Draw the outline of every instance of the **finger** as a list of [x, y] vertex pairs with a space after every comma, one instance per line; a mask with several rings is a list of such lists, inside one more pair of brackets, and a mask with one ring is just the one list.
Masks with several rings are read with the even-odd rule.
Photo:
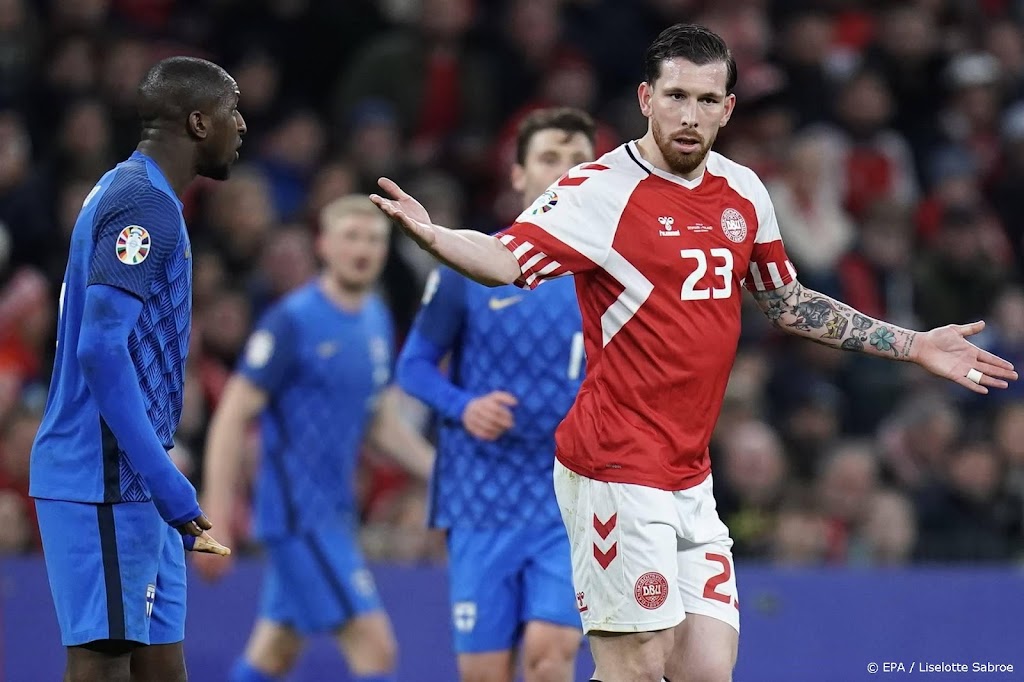
[[976, 393], [983, 394], [988, 394], [988, 388], [982, 385], [977, 384], [970, 380], [965, 376], [963, 377], [957, 377], [953, 379], [956, 383]]
[[481, 423], [471, 422], [467, 426], [467, 431], [476, 438], [486, 441], [494, 441], [498, 436], [497, 430], [492, 429]]
[[186, 542], [186, 548], [190, 551], [227, 556], [231, 555], [231, 549], [221, 544], [206, 532], [196, 538], [189, 538], [192, 543]]
[[987, 351], [979, 350], [978, 359], [980, 362], [995, 366], [1009, 370], [1013, 370], [1014, 368], [1013, 364], [1006, 360]]
[[975, 363], [974, 368], [986, 375], [1007, 380], [1017, 380], [1018, 374], [1011, 368], [1005, 368], [1000, 365], [991, 364], [979, 361]]
[[504, 407], [493, 404], [487, 407], [483, 415], [493, 427], [506, 429], [510, 427], [514, 424], [514, 418], [511, 412]]
[[503, 405], [510, 406], [514, 406], [518, 404], [518, 400], [514, 395], [504, 391], [497, 391], [492, 394], [495, 401]]
[[204, 530], [208, 530], [212, 528], [213, 524], [205, 514], [203, 514], [195, 520], [196, 525], [197, 524], [200, 529]]
[[980, 332], [985, 328], [985, 321], [978, 321], [973, 323], [962, 325], [956, 325], [956, 329], [962, 336], [966, 337], [971, 336]]
[[389, 178], [385, 177], [379, 177], [377, 185], [383, 190], [396, 199], [402, 199], [408, 196], [401, 188], [398, 184]]
[[981, 385], [990, 387], [1003, 389], [1008, 388], [1008, 384], [1006, 381], [989, 376], [987, 374], [983, 374], [981, 381]]
[[486, 437], [487, 440], [494, 440], [499, 436], [512, 425], [503, 422], [498, 418], [482, 409], [473, 421], [479, 433]]
[[202, 534], [203, 530], [198, 525], [195, 519], [177, 527], [177, 529], [182, 535], [187, 537], [192, 536], [198, 536]]

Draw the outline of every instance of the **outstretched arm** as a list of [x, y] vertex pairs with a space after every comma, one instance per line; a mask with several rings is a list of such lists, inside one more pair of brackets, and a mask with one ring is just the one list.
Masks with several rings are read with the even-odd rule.
[[779, 289], [754, 292], [755, 300], [772, 323], [783, 331], [835, 348], [860, 352], [890, 359], [915, 362], [936, 375], [950, 380], [978, 393], [987, 393], [989, 388], [1007, 388], [1007, 380], [1017, 379], [1012, 364], [973, 345], [966, 338], [984, 329], [984, 322], [940, 327], [927, 332], [913, 331], [867, 316], [828, 296], [806, 288], [795, 280]]
[[495, 237], [472, 230], [452, 229], [431, 223], [429, 214], [417, 200], [403, 191], [397, 184], [387, 178], [380, 178], [379, 185], [391, 198], [385, 198], [377, 194], [370, 195], [370, 199], [410, 237], [422, 248], [430, 253], [441, 262], [469, 278], [487, 286], [500, 286], [514, 283], [522, 274], [517, 258]]

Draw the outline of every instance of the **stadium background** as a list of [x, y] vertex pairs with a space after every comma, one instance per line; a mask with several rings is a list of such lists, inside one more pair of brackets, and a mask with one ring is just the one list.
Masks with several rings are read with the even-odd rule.
[[[19, 623], [44, 629], [52, 618], [27, 483], [29, 450], [45, 397], [52, 359], [56, 304], [70, 229], [84, 197], [101, 173], [131, 152], [139, 134], [132, 104], [135, 86], [151, 63], [170, 54], [200, 55], [221, 63], [238, 79], [248, 130], [240, 164], [226, 184], [197, 180], [184, 199], [194, 245], [195, 327], [176, 462], [199, 485], [205, 427], [251, 325], [268, 304], [315, 273], [311, 242], [317, 208], [336, 196], [373, 190], [375, 177], [388, 173], [423, 201], [437, 222], [489, 230], [508, 223], [519, 211], [506, 183], [516, 124], [530, 108], [559, 104], [585, 108], [599, 120], [599, 153], [644, 132], [634, 97], [645, 46], [662, 28], [680, 19], [702, 22], [725, 36], [739, 61], [738, 109], [715, 149], [759, 171], [772, 195], [789, 253], [804, 282], [872, 314], [918, 329], [983, 317], [990, 323], [978, 344], [1024, 365], [1024, 57], [1024, 4], [1018, 0], [493, 0], [0, 0], [0, 553], [18, 557], [2, 562], [6, 670], [29, 657]], [[914, 369], [780, 338], [748, 301], [743, 338], [712, 452], [721, 514], [734, 533], [742, 591], [747, 570], [768, 582], [802, 576], [828, 597], [844, 579], [863, 594], [862, 609], [875, 608], [867, 595], [888, 576], [910, 576], [907, 599], [945, 603], [956, 576], [1009, 582], [998, 593], [1022, 592], [1018, 568], [1024, 551], [1024, 384], [980, 399]], [[394, 581], [413, 579], [417, 594], [443, 589], [444, 539], [423, 529], [425, 491], [370, 451], [359, 470], [365, 552]], [[382, 285], [400, 331], [407, 329], [431, 262], [397, 234]], [[431, 630], [434, 654], [448, 651], [446, 607], [438, 600], [396, 616], [402, 648]], [[738, 679], [761, 679], [761, 652], [756, 615], [747, 621]], [[197, 586], [204, 600], [255, 587], [256, 560], [220, 586]], [[189, 631], [230, 662], [248, 624], [239, 633]], [[850, 634], [863, 620], [808, 608], [799, 617]], [[973, 603], [980, 628], [1010, 607], [999, 596]], [[981, 642], [981, 632], [961, 622], [949, 641]], [[860, 679], [863, 665], [846, 677], [840, 671], [806, 679]], [[239, 550], [246, 554], [246, 516], [240, 513]], [[424, 411], [410, 399], [408, 417], [425, 424]], [[248, 446], [250, 463], [258, 456], [255, 434]]]

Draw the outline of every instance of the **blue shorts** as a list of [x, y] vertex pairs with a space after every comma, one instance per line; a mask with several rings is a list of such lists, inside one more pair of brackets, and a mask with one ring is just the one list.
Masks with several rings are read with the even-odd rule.
[[164, 522], [151, 502], [96, 504], [37, 499], [35, 503], [49, 581], [64, 646], [74, 646], [105, 639], [134, 641], [143, 644], [165, 644], [184, 641], [186, 607], [186, 573], [183, 543], [180, 534]]
[[354, 529], [348, 523], [340, 522], [321, 527], [298, 536], [268, 542], [265, 547], [268, 560], [260, 611], [261, 617], [292, 628], [304, 635], [336, 631], [354, 617], [382, 609], [374, 581], [357, 546]]
[[581, 625], [573, 586], [569, 544], [565, 528], [560, 522], [540, 528], [534, 527], [487, 529], [450, 528], [448, 534], [450, 597], [453, 621], [454, 645], [457, 654], [508, 650], [515, 647], [526, 624], [531, 621], [542, 621], [580, 629]]

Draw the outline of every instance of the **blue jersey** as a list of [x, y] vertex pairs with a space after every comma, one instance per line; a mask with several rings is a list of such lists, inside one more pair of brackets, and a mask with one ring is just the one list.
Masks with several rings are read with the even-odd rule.
[[31, 457], [30, 492], [33, 497], [95, 503], [150, 500], [148, 488], [107, 427], [86, 384], [76, 355], [82, 322], [86, 288], [93, 284], [107, 285], [128, 292], [144, 302], [141, 313], [129, 340], [129, 352], [141, 386], [149, 421], [166, 449], [171, 449], [182, 408], [184, 372], [189, 342], [191, 315], [191, 262], [190, 245], [180, 202], [156, 163], [137, 152], [103, 176], [86, 198], [72, 234], [67, 268], [60, 295], [57, 349], [49, 395]]
[[573, 403], [581, 382], [584, 358], [581, 319], [572, 278], [556, 279], [531, 292], [512, 286], [487, 288], [443, 267], [427, 286], [423, 306], [414, 323], [414, 330], [439, 348], [452, 350], [451, 381], [473, 398], [498, 390], [512, 393], [519, 400], [513, 410], [515, 425], [495, 442], [480, 441], [465, 430], [459, 414], [439, 415], [438, 450], [431, 497], [430, 523], [439, 527], [493, 527], [520, 524], [561, 523], [552, 481], [556, 429]]
[[390, 314], [378, 296], [371, 296], [357, 313], [343, 310], [326, 297], [318, 280], [294, 292], [270, 308], [252, 334], [238, 370], [270, 397], [260, 418], [262, 454], [255, 498], [256, 535], [264, 541], [308, 530], [354, 510], [354, 474], [362, 443], [381, 391], [390, 382], [393, 332]]

